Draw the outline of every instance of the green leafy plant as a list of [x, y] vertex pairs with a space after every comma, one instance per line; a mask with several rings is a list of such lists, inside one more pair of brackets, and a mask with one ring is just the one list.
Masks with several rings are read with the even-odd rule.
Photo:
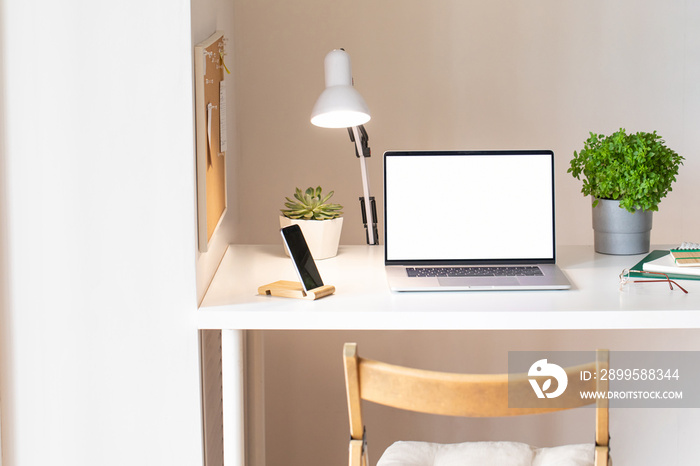
[[591, 133], [580, 152], [575, 152], [567, 172], [580, 181], [583, 174], [583, 186], [581, 191], [585, 196], [590, 195], [594, 197], [593, 208], [597, 205], [599, 199], [620, 200], [620, 207], [632, 212], [638, 209], [656, 211], [661, 200], [669, 192], [684, 158], [666, 146], [664, 140], [655, 133], [639, 132], [635, 134], [628, 134], [622, 129], [608, 136]]
[[297, 187], [294, 195], [296, 201], [287, 197], [285, 204], [286, 209], [281, 209], [282, 214], [286, 217], [292, 219], [319, 220], [327, 220], [336, 218], [342, 216], [342, 205], [327, 202], [333, 196], [334, 192], [332, 191], [324, 197], [322, 194], [322, 189], [320, 186], [315, 188], [309, 187], [303, 192]]

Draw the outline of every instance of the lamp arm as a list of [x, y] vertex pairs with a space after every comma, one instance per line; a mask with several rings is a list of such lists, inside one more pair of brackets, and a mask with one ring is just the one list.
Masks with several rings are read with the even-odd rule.
[[371, 155], [368, 144], [368, 136], [363, 126], [359, 125], [348, 129], [351, 136], [351, 140], [355, 142], [356, 150], [356, 154], [360, 160], [361, 174], [363, 186], [363, 197], [359, 199], [361, 202], [363, 222], [366, 229], [367, 239], [367, 243], [371, 245], [378, 245], [378, 234], [376, 214], [376, 206], [374, 198], [370, 196], [370, 192], [369, 179], [367, 171], [365, 159]]
[[[365, 157], [371, 157], [371, 151], [368, 145], [368, 134], [362, 124], [357, 126], [347, 128], [351, 141], [356, 144], [356, 157], [360, 158], [360, 153]], [[357, 145], [357, 139], [354, 134], [356, 128], [359, 134], [359, 140], [361, 142]]]

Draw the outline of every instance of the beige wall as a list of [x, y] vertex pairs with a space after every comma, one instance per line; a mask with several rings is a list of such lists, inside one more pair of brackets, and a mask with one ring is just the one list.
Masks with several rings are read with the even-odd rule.
[[[265, 438], [267, 466], [306, 465], [321, 466], [346, 464], [349, 433], [341, 354], [344, 341], [356, 341], [361, 356], [426, 369], [483, 373], [507, 372], [508, 351], [590, 350], [601, 347], [619, 351], [661, 350], [700, 351], [700, 330], [638, 331], [398, 331], [394, 332], [324, 331], [274, 331], [264, 332], [267, 434]], [[447, 443], [477, 440], [501, 440], [520, 441], [540, 446], [593, 442], [594, 428], [593, 409], [583, 409], [544, 416], [498, 419], [465, 419], [410, 413], [367, 403], [363, 406], [370, 453], [370, 464], [374, 465], [386, 448], [396, 440], [417, 440]], [[682, 466], [697, 464], [697, 437], [700, 432], [700, 409], [618, 408], [610, 412], [611, 449], [615, 464]]]
[[323, 86], [323, 58], [330, 49], [344, 47], [351, 55], [356, 88], [364, 95], [374, 118], [366, 125], [373, 154], [369, 167], [373, 190], [381, 210], [382, 174], [381, 153], [391, 149], [456, 149], [547, 148], [555, 150], [559, 243], [583, 244], [592, 242], [589, 201], [580, 196], [580, 184], [565, 172], [574, 150], [581, 148], [590, 131], [608, 133], [622, 126], [631, 131], [658, 131], [672, 148], [687, 158], [674, 192], [662, 203], [651, 238], [656, 243], [691, 240], [700, 234], [700, 219], [681, 212], [688, 199], [700, 199], [700, 185], [691, 181], [700, 168], [697, 152], [700, 148], [700, 32], [690, 26], [700, 20], [699, 7], [677, 2], [566, 2], [539, 0], [534, 2], [437, 0], [359, 1], [350, 4], [317, 0], [290, 1], [235, 1], [236, 108], [241, 154], [238, 187], [241, 221], [240, 242], [278, 242], [276, 217], [284, 197], [297, 186], [321, 185], [336, 192], [336, 199], [347, 206], [342, 243], [364, 243], [357, 198], [361, 190], [358, 164], [346, 131], [315, 128], [309, 122], [310, 111]]
[[[277, 215], [283, 199], [297, 186], [319, 185], [336, 191], [336, 200], [347, 206], [342, 243], [364, 243], [357, 198], [361, 190], [359, 167], [346, 131], [315, 128], [309, 122], [310, 111], [323, 86], [323, 58], [332, 48], [345, 47], [353, 61], [355, 84], [370, 106], [374, 118], [367, 124], [373, 155], [368, 168], [382, 218], [382, 152], [392, 149], [500, 149], [547, 148], [556, 151], [558, 239], [561, 244], [591, 244], [589, 201], [579, 194], [580, 184], [566, 173], [570, 158], [591, 132], [608, 132], [624, 127], [631, 131], [658, 131], [672, 148], [687, 158], [675, 188], [656, 214], [652, 242], [700, 241], [700, 219], [683, 211], [690, 201], [700, 199], [700, 185], [693, 182], [700, 170], [700, 29], [700, 7], [690, 2], [618, 1], [529, 1], [396, 0], [343, 2], [323, 0], [234, 0], [235, 96], [238, 153], [231, 201], [237, 208], [236, 243], [277, 243]], [[265, 357], [266, 464], [342, 464], [345, 460], [347, 429], [339, 351], [343, 341], [358, 340], [365, 355], [409, 364], [442, 361], [459, 366], [479, 347], [479, 367], [500, 369], [508, 350], [547, 349], [697, 349], [698, 331], [638, 332], [578, 332], [267, 332], [255, 338]], [[525, 425], [411, 418], [371, 409], [372, 430], [370, 444], [374, 463], [391, 438], [421, 438], [454, 441], [471, 438], [521, 439], [543, 445], [564, 441], [591, 441], [588, 419], [562, 419], [532, 428]], [[653, 464], [662, 444], [673, 445], [663, 464], [690, 464], [693, 458], [691, 437], [700, 433], [700, 415], [697, 411], [629, 410], [612, 414], [613, 452], [622, 464]]]

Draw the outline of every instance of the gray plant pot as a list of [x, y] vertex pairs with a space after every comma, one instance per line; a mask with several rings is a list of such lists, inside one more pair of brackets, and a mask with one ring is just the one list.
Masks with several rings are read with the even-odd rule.
[[639, 210], [634, 213], [630, 213], [625, 208], [620, 208], [618, 200], [612, 200], [600, 199], [598, 205], [592, 209], [592, 220], [594, 232], [594, 247], [596, 252], [615, 255], [629, 255], [647, 253], [650, 248], [650, 234], [652, 227], [652, 211], [645, 211]]

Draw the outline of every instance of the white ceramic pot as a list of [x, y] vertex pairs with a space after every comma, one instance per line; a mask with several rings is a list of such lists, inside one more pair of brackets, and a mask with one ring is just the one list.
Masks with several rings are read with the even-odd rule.
[[[290, 219], [280, 215], [279, 220], [281, 228], [297, 223], [300, 227], [314, 259], [319, 260], [336, 256], [338, 249], [341, 234], [343, 218], [341, 217], [330, 220], [308, 220]], [[285, 252], [288, 256], [288, 252], [285, 247]]]

